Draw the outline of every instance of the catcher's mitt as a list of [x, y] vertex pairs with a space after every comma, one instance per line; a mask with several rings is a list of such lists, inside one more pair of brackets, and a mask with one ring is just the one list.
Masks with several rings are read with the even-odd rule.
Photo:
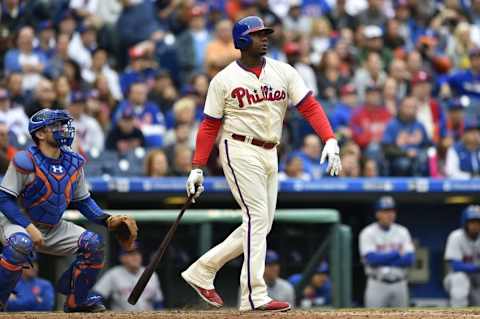
[[128, 251], [132, 250], [134, 247], [134, 243], [137, 237], [138, 228], [136, 223], [134, 219], [128, 216], [124, 215], [114, 215], [109, 217], [106, 221], [108, 230], [114, 233], [121, 246], [123, 250]]

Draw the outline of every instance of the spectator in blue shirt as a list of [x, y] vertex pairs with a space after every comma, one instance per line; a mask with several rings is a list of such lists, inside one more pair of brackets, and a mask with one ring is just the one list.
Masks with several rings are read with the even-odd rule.
[[285, 168], [279, 172], [278, 179], [279, 181], [294, 180], [311, 181], [311, 176], [304, 172], [303, 165], [303, 160], [299, 156], [289, 155], [286, 160]]
[[[163, 32], [162, 32], [155, 16], [156, 12], [153, 1], [145, 0], [138, 1], [130, 0], [122, 0], [123, 9], [117, 21], [116, 26], [117, 33], [119, 37], [120, 52], [127, 52], [127, 49], [145, 40], [160, 40], [163, 36]], [[126, 55], [121, 58], [126, 58]]]
[[54, 289], [51, 283], [47, 280], [38, 277], [38, 265], [35, 261], [32, 267], [23, 269], [22, 277], [15, 287], [14, 293], [10, 295], [6, 310], [10, 312], [19, 311], [52, 311], [54, 306], [55, 296]]
[[447, 135], [451, 142], [449, 146], [453, 145], [453, 143], [459, 141], [463, 135], [464, 131], [464, 123], [465, 109], [470, 106], [470, 100], [467, 96], [463, 96], [460, 98], [456, 98], [450, 99], [447, 103], [447, 121], [446, 125], [447, 131]]
[[44, 55], [48, 60], [54, 56], [55, 50], [54, 44], [55, 42], [55, 30], [52, 21], [46, 20], [39, 23], [36, 29], [38, 39], [38, 43], [34, 50], [39, 53]]
[[413, 97], [405, 97], [401, 103], [399, 110], [398, 116], [391, 120], [388, 124], [384, 133], [382, 143], [385, 154], [390, 166], [390, 175], [397, 176], [423, 176], [427, 175], [427, 149], [431, 144], [424, 126], [416, 119], [417, 105], [417, 100]]
[[194, 6], [189, 13], [190, 20], [188, 29], [181, 33], [177, 38], [176, 47], [178, 61], [180, 80], [184, 83], [190, 80], [191, 76], [196, 72], [202, 71], [204, 67], [205, 53], [208, 44], [211, 39], [211, 37], [206, 27], [206, 13], [201, 6]]
[[472, 98], [480, 99], [480, 48], [475, 48], [469, 51], [470, 66], [471, 65], [470, 69], [454, 72], [447, 80], [447, 84], [449, 85], [452, 95], [457, 96], [462, 95], [466, 95]]
[[445, 170], [447, 177], [467, 179], [480, 176], [480, 122], [476, 119], [469, 118], [465, 120], [464, 130], [464, 134], [461, 140], [448, 149], [446, 161]]
[[155, 63], [152, 60], [152, 52], [148, 52], [150, 48], [149, 46], [136, 46], [138, 47], [131, 48], [128, 52], [130, 58], [130, 62], [123, 73], [120, 76], [120, 85], [122, 92], [123, 96], [127, 96], [130, 87], [133, 83], [138, 82], [144, 82], [152, 84], [148, 86], [153, 86], [153, 85], [157, 72]]
[[[308, 174], [313, 179], [319, 179], [322, 175], [322, 167], [320, 164], [321, 147], [321, 143], [319, 137], [313, 134], [308, 134], [310, 135], [305, 136], [303, 145], [301, 150], [296, 151], [291, 154], [291, 158], [296, 157], [300, 158], [303, 163], [303, 169], [304, 173]], [[284, 164], [280, 169], [284, 170]]]
[[47, 64], [47, 59], [44, 54], [33, 50], [34, 32], [32, 28], [27, 26], [28, 27], [22, 27], [19, 32], [17, 42], [17, 48], [7, 51], [4, 62], [4, 69], [7, 74], [13, 72], [23, 72], [23, 83], [22, 83], [24, 90], [31, 90], [36, 87]]
[[340, 90], [340, 95], [341, 99], [335, 106], [330, 118], [332, 127], [337, 135], [341, 135], [343, 137], [350, 140], [352, 136], [352, 132], [349, 126], [350, 120], [358, 101], [357, 100], [357, 94], [355, 86], [351, 84], [345, 84]]
[[163, 115], [156, 104], [147, 100], [148, 89], [146, 84], [142, 82], [136, 82], [130, 86], [128, 97], [128, 99], [119, 103], [112, 124], [114, 125], [126, 108], [130, 108], [133, 110], [136, 127], [141, 130], [145, 138], [145, 147], [163, 147], [163, 140], [165, 132], [165, 120]]

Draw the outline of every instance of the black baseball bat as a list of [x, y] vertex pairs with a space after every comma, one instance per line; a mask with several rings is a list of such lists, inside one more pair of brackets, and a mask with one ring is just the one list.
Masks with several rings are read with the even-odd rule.
[[159, 248], [158, 248], [150, 262], [145, 269], [128, 298], [128, 302], [132, 305], [135, 305], [143, 292], [148, 282], [153, 274], [155, 270], [158, 266], [171, 240], [172, 239], [184, 213], [188, 207], [192, 204], [193, 195], [188, 197], [188, 198], [177, 217], [176, 221], [172, 225], [163, 240]]

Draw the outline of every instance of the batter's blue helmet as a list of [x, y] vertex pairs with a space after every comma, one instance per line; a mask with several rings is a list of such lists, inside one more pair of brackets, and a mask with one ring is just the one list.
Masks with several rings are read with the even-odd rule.
[[463, 210], [461, 218], [461, 223], [462, 227], [465, 226], [468, 221], [473, 220], [480, 220], [480, 206], [478, 205], [469, 205]]
[[375, 211], [388, 210], [394, 209], [396, 208], [395, 201], [392, 196], [383, 196], [376, 202], [375, 207]]
[[45, 127], [49, 126], [58, 122], [66, 124], [66, 128], [62, 130], [53, 131], [53, 135], [59, 147], [64, 146], [69, 146], [72, 144], [75, 133], [75, 129], [72, 125], [73, 118], [69, 114], [69, 113], [63, 110], [53, 110], [46, 108], [48, 109], [43, 109], [37, 112], [30, 118], [28, 127], [30, 135], [31, 135], [33, 139], [35, 132]]
[[273, 33], [273, 28], [265, 27], [264, 23], [260, 17], [254, 16], [248, 16], [236, 22], [233, 27], [232, 34], [235, 48], [241, 50], [245, 49], [251, 45], [252, 41], [250, 34], [254, 32], [265, 30], [269, 33]]

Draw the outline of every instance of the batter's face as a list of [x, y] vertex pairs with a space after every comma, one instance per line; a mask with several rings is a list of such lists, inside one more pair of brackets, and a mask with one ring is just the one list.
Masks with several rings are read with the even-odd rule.
[[252, 43], [247, 50], [248, 54], [255, 56], [262, 56], [266, 54], [268, 49], [269, 40], [268, 35], [271, 33], [267, 30], [262, 30], [260, 31], [254, 32], [249, 34], [252, 40]]
[[396, 211], [392, 209], [387, 209], [389, 210], [384, 210], [378, 211], [376, 215], [378, 223], [382, 226], [384, 227], [388, 227], [392, 225], [395, 221], [396, 217]]

